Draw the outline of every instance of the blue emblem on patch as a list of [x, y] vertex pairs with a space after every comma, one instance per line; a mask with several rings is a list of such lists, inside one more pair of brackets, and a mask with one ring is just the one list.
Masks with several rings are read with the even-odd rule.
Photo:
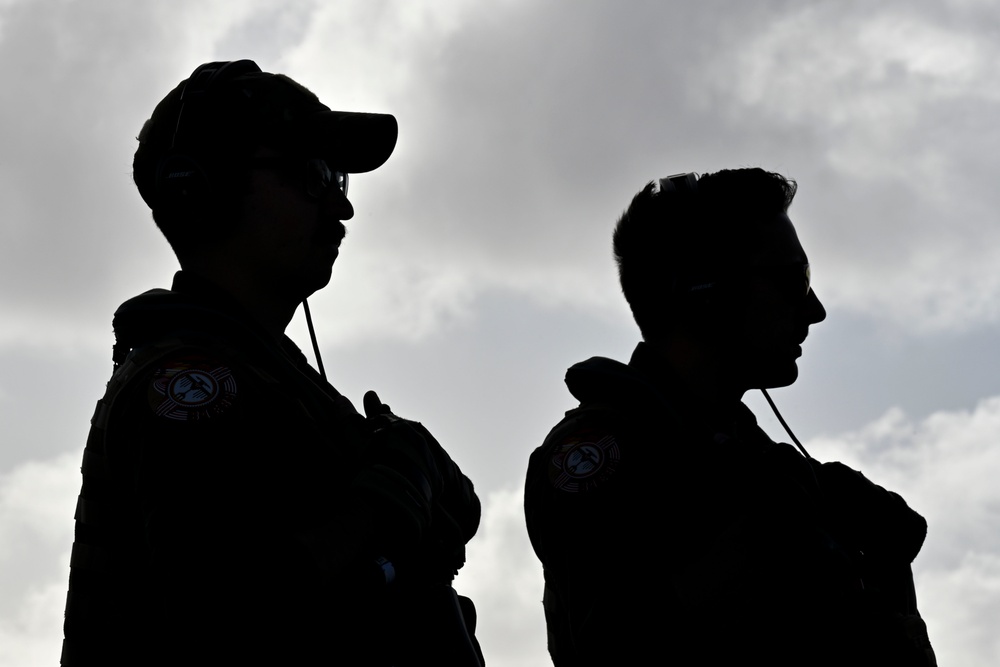
[[187, 356], [171, 360], [154, 373], [148, 391], [149, 404], [156, 415], [169, 419], [184, 421], [205, 419], [219, 416], [234, 404], [237, 393], [236, 381], [230, 369], [211, 358], [202, 356]]
[[573, 434], [556, 448], [550, 461], [549, 472], [549, 480], [556, 489], [568, 492], [583, 492], [591, 490], [606, 482], [615, 472], [621, 457], [620, 447], [614, 436], [601, 431], [585, 430]]

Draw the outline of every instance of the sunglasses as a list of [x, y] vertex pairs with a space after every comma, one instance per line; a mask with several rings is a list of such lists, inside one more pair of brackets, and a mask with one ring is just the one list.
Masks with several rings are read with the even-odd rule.
[[807, 297], [811, 291], [811, 272], [809, 263], [793, 264], [764, 265], [747, 267], [750, 273], [770, 280], [783, 292], [793, 297]]
[[332, 170], [325, 159], [314, 158], [305, 160], [303, 164], [300, 158], [272, 156], [251, 158], [249, 162], [251, 167], [276, 169], [293, 175], [298, 171], [306, 193], [310, 198], [318, 200], [326, 196], [333, 187], [337, 187], [344, 196], [348, 195], [349, 173]]

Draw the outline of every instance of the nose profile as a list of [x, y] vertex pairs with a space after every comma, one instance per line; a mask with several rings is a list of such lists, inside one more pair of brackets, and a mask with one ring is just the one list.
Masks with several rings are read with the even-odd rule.
[[334, 192], [326, 197], [326, 206], [332, 216], [339, 220], [350, 220], [354, 215], [354, 209], [352, 204], [345, 194], [337, 188]]
[[341, 213], [339, 217], [340, 220], [348, 220], [354, 217], [354, 211], [353, 206], [346, 196], [344, 196], [342, 206], [340, 207]]
[[825, 319], [827, 314], [825, 309], [814, 290], [810, 290], [803, 308], [807, 324], [813, 324], [821, 322]]

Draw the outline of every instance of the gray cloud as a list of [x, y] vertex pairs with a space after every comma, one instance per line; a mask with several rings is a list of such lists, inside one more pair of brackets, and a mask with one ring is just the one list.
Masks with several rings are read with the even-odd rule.
[[[792, 210], [831, 316], [809, 339], [801, 381], [778, 398], [801, 435], [848, 433], [815, 441], [820, 454], [837, 459], [844, 451], [875, 478], [897, 486], [932, 519], [931, 538], [919, 564], [921, 595], [943, 663], [984, 665], [998, 650], [989, 638], [998, 603], [997, 582], [996, 499], [985, 481], [1000, 465], [991, 452], [996, 403], [976, 401], [1000, 392], [992, 343], [998, 324], [997, 128], [996, 13], [989, 2], [847, 4], [820, 2], [499, 2], [399, 0], [289, 3], [181, 0], [167, 4], [89, 0], [23, 0], [0, 3], [0, 310], [0, 414], [5, 431], [0, 467], [0, 543], [20, 546], [3, 552], [0, 665], [53, 664], [57, 650], [70, 528], [78, 460], [90, 412], [107, 376], [111, 312], [127, 296], [168, 282], [175, 263], [129, 181], [134, 138], [155, 103], [196, 65], [209, 59], [256, 58], [265, 69], [289, 72], [335, 108], [395, 112], [401, 123], [400, 147], [385, 168], [351, 181], [357, 213], [330, 289], [314, 297], [313, 309], [334, 383], [354, 399], [373, 386], [399, 411], [428, 423], [490, 499], [483, 535], [470, 547], [470, 570], [459, 580], [483, 609], [484, 644], [499, 656], [492, 664], [545, 664], [532, 557], [526, 553], [515, 504], [526, 456], [572, 401], [560, 383], [566, 365], [593, 354], [626, 357], [637, 335], [617, 289], [608, 246], [612, 221], [646, 180], [678, 171], [761, 165], [799, 179], [801, 192]], [[894, 414], [863, 428], [893, 404], [912, 416]], [[298, 321], [292, 335], [307, 341]]]
[[[366, 256], [384, 252], [383, 265], [417, 266], [441, 276], [453, 268], [466, 277], [465, 294], [496, 285], [601, 309], [616, 299], [607, 272], [607, 236], [614, 218], [645, 180], [668, 172], [757, 165], [780, 170], [800, 180], [803, 192], [794, 208], [832, 306], [923, 331], [965, 330], [995, 323], [997, 316], [996, 232], [990, 156], [996, 153], [997, 132], [991, 127], [998, 100], [991, 33], [971, 8], [942, 23], [937, 13], [900, 4], [856, 14], [834, 4], [777, 5], [772, 14], [755, 5], [729, 6], [725, 14], [658, 3], [627, 13], [604, 3], [579, 3], [572, 9], [513, 3], [485, 18], [468, 11], [437, 46], [408, 53], [411, 77], [388, 94], [404, 128], [392, 189], [380, 193], [379, 232], [357, 231]], [[425, 300], [421, 313], [447, 311], [440, 303]], [[405, 253], [378, 246], [387, 235]], [[405, 299], [419, 304], [421, 288]]]
[[[4, 13], [1, 137], [9, 149], [1, 163], [5, 215], [2, 274], [5, 284], [32, 285], [0, 293], [0, 299], [21, 323], [41, 316], [40, 297], [66, 318], [97, 332], [95, 300], [156, 267], [167, 274], [171, 262], [129, 180], [134, 135], [157, 99], [200, 60], [248, 55], [275, 69], [288, 69], [334, 106], [394, 111], [403, 125], [398, 153], [383, 171], [356, 180], [358, 217], [350, 239], [366, 262], [352, 282], [373, 287], [363, 298], [377, 306], [335, 326], [342, 336], [364, 335], [372, 329], [426, 332], [466, 309], [480, 291], [504, 286], [539, 300], [569, 301], [599, 311], [617, 303], [606, 242], [611, 222], [645, 180], [669, 172], [758, 164], [800, 179], [803, 190], [794, 209], [831, 305], [928, 331], [978, 327], [996, 321], [1000, 279], [993, 270], [997, 231], [990, 161], [998, 140], [992, 122], [1000, 93], [989, 24], [975, 4], [959, 4], [946, 16], [900, 3], [857, 14], [833, 4], [772, 3], [768, 5], [633, 3], [626, 12], [608, 3], [502, 3], [486, 11], [472, 3], [424, 6], [403, 3], [316, 5], [305, 1], [278, 9], [268, 3], [174, 3], [170, 12], [113, 4], [45, 1], [10, 5]], [[9, 322], [0, 335], [23, 340], [28, 332]], [[412, 303], [407, 314], [391, 306]]]

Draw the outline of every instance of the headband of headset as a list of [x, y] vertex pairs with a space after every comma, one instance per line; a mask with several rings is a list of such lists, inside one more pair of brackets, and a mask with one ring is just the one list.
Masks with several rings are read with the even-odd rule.
[[693, 193], [697, 191], [698, 174], [694, 172], [688, 172], [671, 175], [658, 180], [654, 187], [654, 194], [681, 192]]
[[224, 82], [246, 74], [260, 73], [261, 69], [251, 60], [209, 62], [196, 68], [182, 88], [170, 148], [158, 162], [155, 185], [157, 198], [161, 205], [172, 206], [203, 205], [208, 196], [219, 189], [218, 179], [201, 157], [193, 156], [189, 142], [194, 118], [210, 103], [215, 90]]
[[[714, 276], [706, 275], [689, 275], [682, 277], [674, 277], [671, 282], [671, 293], [674, 297], [689, 300], [693, 297], [703, 298], [719, 283]], [[699, 176], [696, 172], [687, 172], [672, 175], [662, 178], [655, 182], [653, 191], [655, 195], [693, 195], [697, 193]]]
[[180, 107], [177, 114], [177, 119], [170, 150], [176, 150], [184, 135], [185, 125], [184, 121], [186, 109], [189, 117], [193, 114], [189, 111], [204, 105], [213, 89], [223, 81], [247, 74], [263, 72], [258, 65], [250, 60], [209, 62], [196, 68], [185, 84], [180, 96]]

